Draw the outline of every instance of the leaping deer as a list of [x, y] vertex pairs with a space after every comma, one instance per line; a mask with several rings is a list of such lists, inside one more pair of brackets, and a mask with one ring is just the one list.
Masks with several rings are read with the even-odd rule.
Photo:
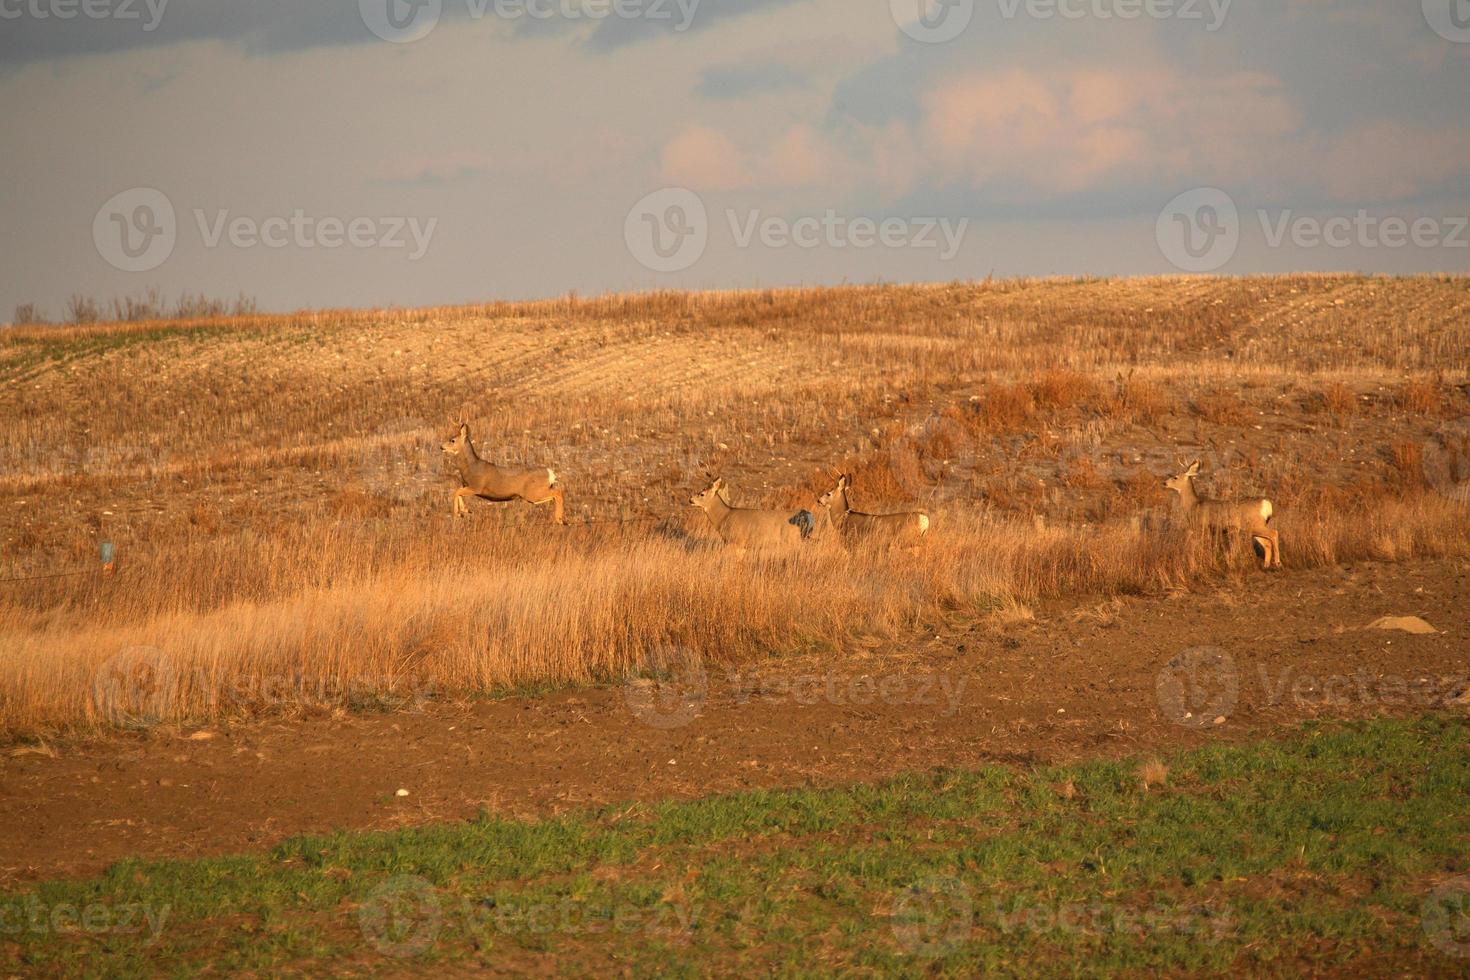
[[464, 485], [454, 492], [453, 512], [458, 518], [469, 514], [465, 497], [479, 497], [496, 503], [520, 499], [537, 506], [549, 503], [554, 504], [554, 519], [557, 524], [564, 524], [564, 495], [554, 471], [549, 468], [523, 469], [500, 467], [486, 461], [479, 456], [471, 442], [468, 424], [461, 422], [456, 436], [442, 445], [443, 452], [451, 457]]
[[731, 504], [723, 479], [716, 479], [710, 487], [690, 499], [690, 505], [702, 509], [725, 544], [737, 550], [755, 549], [760, 550], [793, 548], [800, 545], [803, 536], [802, 531], [791, 515], [777, 511], [735, 507]]
[[1247, 498], [1229, 501], [1219, 501], [1202, 498], [1197, 494], [1193, 482], [1200, 470], [1200, 463], [1197, 459], [1179, 474], [1165, 481], [1164, 487], [1177, 493], [1180, 508], [1186, 517], [1205, 527], [1218, 531], [1243, 531], [1250, 535], [1252, 541], [1261, 543], [1264, 569], [1281, 568], [1279, 534], [1270, 524], [1274, 516], [1274, 504], [1267, 498]]
[[918, 541], [926, 535], [930, 526], [930, 518], [923, 511], [883, 514], [871, 514], [853, 510], [847, 493], [852, 484], [851, 476], [845, 474], [838, 477], [835, 485], [817, 498], [817, 503], [826, 509], [832, 525], [844, 539], [881, 539]]

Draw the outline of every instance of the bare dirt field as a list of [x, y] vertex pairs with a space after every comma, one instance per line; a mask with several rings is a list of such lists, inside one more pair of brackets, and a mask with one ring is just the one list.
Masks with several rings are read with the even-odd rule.
[[[964, 768], [999, 762], [1023, 766], [1176, 750], [1208, 740], [1254, 738], [1303, 719], [1410, 715], [1447, 709], [1470, 685], [1470, 563], [1370, 563], [1253, 580], [1203, 592], [1115, 602], [1050, 602], [1030, 621], [1007, 624], [958, 617], [935, 630], [851, 655], [807, 657], [710, 672], [704, 685], [682, 677], [683, 700], [647, 704], [627, 685], [467, 703], [430, 703], [397, 713], [320, 713], [287, 721], [161, 727], [144, 734], [70, 743], [0, 759], [0, 872], [8, 882], [95, 873], [123, 856], [181, 857], [259, 850], [299, 833], [384, 828], [468, 819], [481, 812], [528, 817], [604, 803], [643, 803], [758, 787], [839, 785], [939, 767]], [[1205, 665], [1195, 690], [1159, 689], [1181, 652], [1212, 646], [1230, 657], [1227, 674]], [[1440, 631], [1429, 636], [1362, 628], [1379, 616], [1418, 615]], [[1179, 714], [1177, 704], [1209, 711], [1201, 726]]]

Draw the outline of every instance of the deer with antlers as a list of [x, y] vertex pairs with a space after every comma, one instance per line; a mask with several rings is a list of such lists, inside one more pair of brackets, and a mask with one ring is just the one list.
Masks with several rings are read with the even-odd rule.
[[690, 505], [703, 510], [713, 527], [726, 545], [739, 551], [789, 549], [800, 545], [804, 535], [801, 525], [792, 515], [778, 511], [734, 507], [731, 503], [723, 479], [716, 479], [708, 488], [690, 499]]
[[457, 469], [463, 485], [453, 495], [453, 514], [459, 518], [468, 514], [467, 497], [476, 497], [495, 502], [507, 502], [519, 499], [538, 506], [550, 503], [554, 509], [554, 522], [564, 524], [564, 495], [555, 472], [549, 468], [522, 469], [497, 466], [481, 458], [472, 444], [468, 424], [461, 420], [456, 436], [442, 445], [443, 452], [449, 456]]
[[1242, 531], [1249, 535], [1252, 541], [1261, 545], [1263, 556], [1263, 569], [1281, 569], [1279, 534], [1271, 525], [1275, 509], [1272, 502], [1265, 498], [1247, 498], [1227, 501], [1202, 498], [1195, 489], [1193, 482], [1200, 472], [1200, 461], [1196, 460], [1177, 475], [1165, 481], [1164, 487], [1177, 493], [1180, 508], [1186, 518], [1212, 530], [1227, 532]]
[[851, 504], [848, 492], [852, 484], [852, 476], [844, 474], [839, 476], [834, 486], [817, 498], [817, 503], [826, 509], [831, 524], [845, 540], [863, 539], [918, 542], [927, 534], [930, 526], [930, 519], [926, 513], [917, 511], [885, 514], [871, 514], [855, 510]]

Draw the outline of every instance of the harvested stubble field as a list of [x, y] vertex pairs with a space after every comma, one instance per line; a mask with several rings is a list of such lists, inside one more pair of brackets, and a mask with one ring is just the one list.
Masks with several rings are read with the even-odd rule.
[[[1470, 600], [1470, 279], [1295, 278], [1041, 281], [605, 298], [412, 311], [349, 312], [0, 332], [0, 740], [0, 973], [95, 973], [770, 973], [1447, 974], [1463, 968]], [[719, 474], [740, 503], [809, 509], [839, 471], [854, 474], [859, 507], [927, 510], [933, 529], [918, 550], [840, 549], [829, 526], [787, 558], [732, 556], [685, 503]], [[474, 502], [468, 520], [450, 516], [455, 477], [438, 449], [462, 415], [489, 460], [555, 468], [567, 491], [569, 526], [553, 527], [548, 508]], [[1209, 495], [1268, 494], [1276, 504], [1286, 568], [1265, 573], [1242, 541], [1228, 548], [1174, 519], [1162, 481], [1196, 457]], [[1418, 634], [1367, 628], [1379, 615], [1432, 622]]]
[[[838, 652], [954, 614], [1020, 619], [1046, 599], [1148, 594], [1266, 578], [1245, 549], [1221, 549], [1172, 523], [1162, 481], [1182, 460], [1201, 457], [1212, 495], [1269, 494], [1278, 509], [1287, 579], [1305, 569], [1352, 560], [1460, 559], [1470, 553], [1465, 491], [1470, 469], [1470, 279], [1299, 276], [1258, 279], [1057, 280], [617, 297], [406, 311], [347, 312], [0, 332], [0, 541], [0, 733], [12, 737], [378, 703], [429, 689], [444, 697], [619, 676], [673, 645], [725, 666], [776, 654]], [[836, 471], [855, 473], [857, 505], [873, 509], [923, 506], [935, 517], [931, 538], [918, 553], [841, 552], [819, 541], [788, 561], [732, 560], [685, 502], [717, 474], [733, 487], [737, 504], [809, 508]], [[453, 477], [438, 449], [462, 414], [488, 460], [555, 467], [567, 492], [569, 528], [553, 528], [547, 509], [474, 502], [469, 520], [449, 516]], [[114, 574], [95, 574], [102, 541], [117, 549]]]

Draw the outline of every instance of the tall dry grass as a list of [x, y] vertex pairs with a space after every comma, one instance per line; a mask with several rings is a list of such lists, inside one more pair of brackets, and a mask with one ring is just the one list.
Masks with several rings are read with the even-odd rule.
[[[285, 552], [235, 556], [256, 568], [272, 568], [284, 581], [233, 582], [227, 565], [212, 565], [217, 582], [155, 579], [132, 599], [134, 616], [98, 624], [85, 604], [9, 618], [0, 670], [0, 732], [13, 735], [80, 727], [158, 723], [435, 695], [463, 696], [539, 683], [589, 682], [619, 677], [668, 646], [694, 650], [711, 668], [773, 654], [839, 648], [856, 634], [894, 635], [922, 621], [956, 614], [971, 617], [1052, 596], [1140, 594], [1255, 573], [1254, 555], [1172, 527], [1143, 528], [1124, 521], [1098, 526], [1040, 527], [952, 514], [937, 515], [935, 536], [918, 552], [854, 551], [819, 541], [784, 559], [732, 558], [708, 541], [626, 531], [502, 538], [493, 547], [457, 548], [443, 541], [384, 566], [374, 559], [342, 572], [345, 540], [313, 559], [303, 536], [296, 566]], [[1292, 570], [1354, 560], [1470, 555], [1470, 523], [1465, 506], [1430, 493], [1345, 507], [1320, 502], [1292, 513], [1282, 526]], [[312, 585], [292, 591], [280, 587], [304, 579]]]

